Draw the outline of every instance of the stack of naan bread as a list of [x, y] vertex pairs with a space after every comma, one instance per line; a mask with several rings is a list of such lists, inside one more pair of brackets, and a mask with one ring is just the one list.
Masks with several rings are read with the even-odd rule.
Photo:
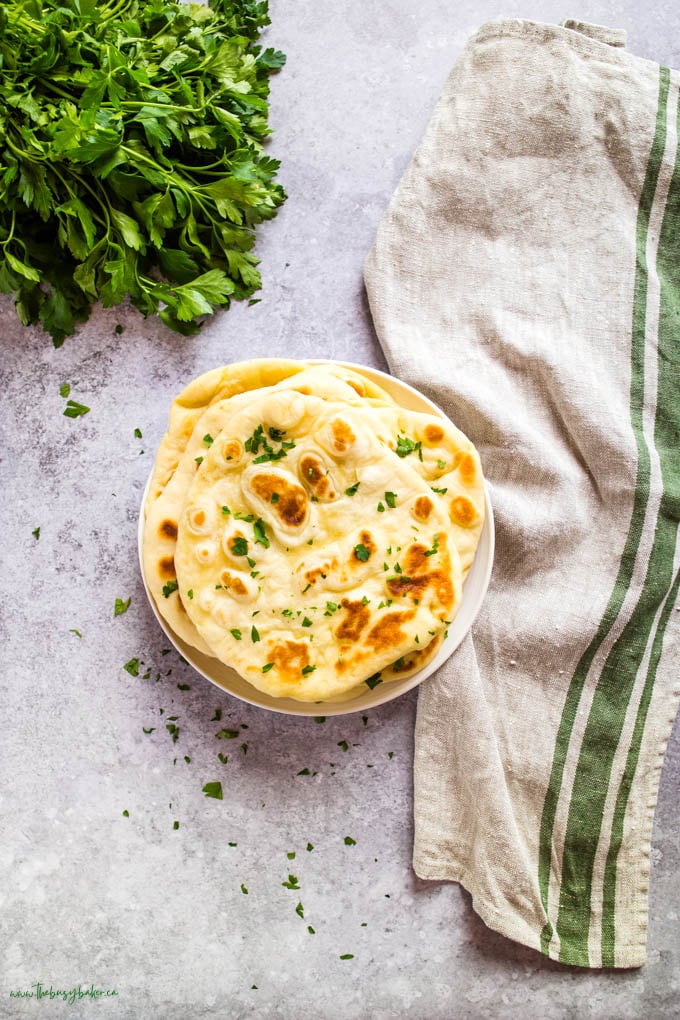
[[402, 408], [368, 377], [343, 365], [282, 360], [251, 360], [212, 371], [191, 382], [172, 404], [168, 431], [160, 444], [146, 498], [142, 552], [146, 583], [164, 620], [181, 640], [228, 665], [263, 693], [310, 702], [345, 699], [385, 681], [414, 673], [433, 657], [460, 605], [464, 579], [473, 561], [484, 520], [484, 484], [479, 458], [473, 444], [445, 418]]

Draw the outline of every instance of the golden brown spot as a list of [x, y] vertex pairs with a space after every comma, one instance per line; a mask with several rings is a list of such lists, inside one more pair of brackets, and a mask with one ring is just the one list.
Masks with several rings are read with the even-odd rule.
[[[360, 535], [359, 543], [354, 547], [350, 563], [362, 562], [366, 562], [376, 550], [376, 546], [370, 533], [366, 531], [362, 531]], [[368, 557], [363, 559], [357, 554], [357, 546], [362, 544], [368, 553]]]
[[317, 456], [309, 453], [301, 457], [298, 468], [301, 479], [319, 500], [329, 500], [337, 497], [324, 462]]
[[192, 516], [192, 522], [195, 526], [200, 527], [204, 525], [206, 521], [206, 513], [202, 510], [196, 510]]
[[419, 520], [423, 522], [427, 521], [433, 509], [433, 504], [431, 500], [428, 496], [421, 496], [417, 498], [414, 507], [414, 516]]
[[231, 440], [225, 440], [223, 447], [223, 456], [226, 461], [237, 460], [241, 458], [243, 451], [242, 443], [236, 439]]
[[274, 646], [269, 655], [269, 661], [273, 661], [278, 672], [282, 679], [292, 681], [300, 681], [302, 677], [302, 671], [309, 663], [309, 649], [306, 643], [290, 641]]
[[463, 496], [457, 496], [452, 501], [450, 508], [450, 518], [453, 524], [457, 524], [463, 527], [469, 527], [473, 525], [477, 519], [478, 515], [474, 506], [470, 500]]
[[332, 421], [331, 426], [334, 447], [340, 453], [346, 452], [353, 444], [356, 440], [356, 437], [348, 423], [341, 418], [337, 418]]
[[220, 582], [224, 589], [231, 591], [234, 595], [244, 596], [248, 595], [248, 589], [241, 578], [233, 575], [228, 570], [224, 570], [220, 576]]
[[424, 440], [429, 444], [434, 445], [442, 441], [444, 437], [444, 431], [441, 426], [434, 424], [428, 424], [424, 430]]
[[175, 579], [176, 575], [174, 560], [174, 556], [168, 556], [160, 559], [158, 566], [159, 574], [161, 577]]
[[415, 543], [410, 546], [404, 557], [403, 573], [387, 580], [387, 589], [393, 597], [400, 597], [410, 595], [415, 599], [420, 599], [428, 588], [432, 587], [439, 604], [447, 609], [453, 605], [454, 593], [452, 581], [447, 569], [449, 565], [449, 557], [446, 548], [446, 536], [438, 534], [436, 538], [438, 552], [443, 567], [430, 570], [431, 558], [426, 554], [430, 551], [421, 544]]
[[343, 599], [341, 604], [346, 614], [335, 631], [336, 638], [340, 640], [356, 641], [370, 621], [370, 612], [366, 605], [361, 601], [351, 601], [347, 599]]
[[178, 532], [177, 524], [173, 521], [169, 519], [165, 519], [159, 526], [158, 532], [161, 537], [167, 538], [173, 540], [177, 538]]
[[401, 624], [413, 618], [415, 611], [406, 612], [392, 612], [381, 617], [379, 621], [372, 627], [365, 639], [367, 644], [377, 651], [396, 646], [407, 638], [407, 634], [401, 629]]
[[337, 566], [337, 560], [334, 559], [331, 564], [326, 563], [322, 566], [314, 568], [306, 572], [304, 576], [308, 584], [311, 585], [315, 584], [318, 579], [325, 579], [334, 566]]
[[[290, 527], [298, 527], [306, 521], [308, 507], [308, 498], [304, 489], [295, 483], [291, 483], [281, 476], [270, 473], [262, 472], [252, 476], [250, 482], [253, 492], [264, 501], [270, 504], [272, 509], [280, 519], [282, 523]], [[272, 496], [279, 497], [272, 502]]]
[[475, 481], [476, 475], [476, 465], [474, 457], [468, 453], [464, 453], [458, 462], [457, 465], [461, 479], [466, 485], [470, 485]]
[[242, 547], [242, 541], [245, 540], [247, 544], [247, 540], [241, 531], [236, 531], [227, 539], [227, 547], [230, 553], [235, 556], [241, 555], [238, 551], [234, 552], [234, 546]]
[[363, 397], [366, 391], [364, 385], [360, 382], [356, 380], [347, 378], [343, 381], [353, 389], [358, 395]]

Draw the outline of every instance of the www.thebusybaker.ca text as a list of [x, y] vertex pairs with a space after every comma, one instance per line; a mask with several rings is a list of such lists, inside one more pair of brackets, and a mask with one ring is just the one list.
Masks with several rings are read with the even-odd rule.
[[30, 990], [24, 990], [10, 991], [9, 995], [11, 998], [58, 999], [74, 1004], [78, 1000], [86, 998], [96, 999], [115, 996], [119, 995], [116, 989], [100, 989], [92, 985], [85, 988], [80, 984], [68, 990], [55, 988], [51, 984], [47, 986], [38, 981], [32, 984]]

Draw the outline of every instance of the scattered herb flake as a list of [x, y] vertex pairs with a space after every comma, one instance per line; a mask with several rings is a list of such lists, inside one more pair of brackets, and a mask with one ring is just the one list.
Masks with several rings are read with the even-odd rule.
[[235, 639], [236, 640], [241, 640], [242, 638], [242, 634], [241, 630], [237, 628], [234, 628], [230, 630], [230, 632]]
[[222, 786], [220, 781], [206, 783], [202, 790], [206, 797], [222, 800], [223, 799]]
[[122, 813], [123, 817], [129, 818], [129, 811], [126, 809], [124, 809]]
[[372, 690], [382, 682], [381, 675], [380, 671], [365, 680], [366, 685]]
[[64, 416], [74, 419], [86, 415], [91, 409], [87, 406], [69, 399], [63, 413]]
[[256, 643], [260, 641], [260, 635], [256, 627], [253, 625], [251, 628], [251, 632], [250, 634], [252, 643]]
[[62, 398], [67, 398], [70, 394], [71, 388], [70, 383], [66, 382], [61, 385], [59, 389], [59, 393]]
[[301, 671], [303, 676], [306, 676], [310, 674], [315, 671], [317, 667], [314, 665], [306, 665]]
[[300, 917], [304, 919], [304, 908], [302, 903], [300, 902], [299, 901], [295, 909], [296, 914]]
[[268, 662], [261, 669], [262, 673], [268, 673], [274, 666], [274, 662]]
[[136, 677], [139, 675], [139, 659], [136, 657], [129, 660], [123, 667], [131, 676]]
[[289, 874], [288, 876], [288, 880], [281, 883], [283, 887], [293, 890], [299, 890], [300, 887], [298, 879], [295, 875]]
[[41, 529], [38, 525], [31, 533], [36, 540], [39, 540], [40, 536]]
[[360, 486], [360, 482], [357, 481], [356, 483], [349, 487], [345, 489], [345, 494], [349, 497], [353, 497], [357, 492]]
[[162, 591], [163, 596], [167, 599], [173, 593], [178, 590], [179, 586], [177, 580], [173, 580], [168, 582], [163, 586]]
[[131, 597], [128, 597], [125, 601], [117, 597], [115, 600], [114, 609], [114, 617], [124, 614], [128, 609], [131, 603]]
[[134, 437], [139, 439], [143, 438], [142, 432], [140, 428], [136, 427], [134, 430]]
[[370, 554], [370, 550], [362, 543], [358, 543], [354, 548], [354, 554], [357, 560], [364, 562], [368, 561]]
[[399, 435], [395, 452], [399, 457], [403, 458], [414, 452], [421, 452], [421, 442], [416, 442], [405, 436]]
[[207, 432], [203, 437], [202, 441], [205, 446], [209, 448], [211, 447], [214, 441], [212, 436]]
[[352, 846], [356, 845], [356, 840], [349, 836], [345, 836], [344, 839], [344, 844], [348, 846]]
[[236, 739], [239, 735], [239, 730], [223, 729], [215, 734], [216, 739]]

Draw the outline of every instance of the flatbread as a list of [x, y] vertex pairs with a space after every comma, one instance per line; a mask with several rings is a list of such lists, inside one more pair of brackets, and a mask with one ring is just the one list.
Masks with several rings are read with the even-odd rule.
[[[160, 495], [176, 469], [192, 434], [206, 410], [227, 398], [277, 384], [313, 367], [314, 363], [287, 359], [252, 359], [214, 369], [192, 380], [173, 401], [170, 409], [168, 429], [159, 446], [145, 500], [144, 514], [148, 514], [151, 505]], [[391, 399], [385, 391], [370, 380], [342, 365], [330, 363], [324, 363], [315, 367], [326, 375], [333, 376], [352, 388], [358, 396], [391, 403]]]
[[[471, 441], [449, 421], [436, 415], [404, 409], [393, 405], [373, 408], [372, 419], [377, 437], [394, 451], [396, 456], [405, 461], [425, 480], [430, 488], [432, 500], [445, 508], [460, 558], [464, 578], [472, 565], [483, 527], [485, 512], [484, 479], [479, 455]], [[423, 501], [421, 508], [423, 514], [427, 513], [428, 501]]]
[[403, 656], [426, 649], [454, 617], [462, 597], [462, 571], [447, 512], [434, 500], [428, 483], [374, 433], [373, 407], [330, 400], [285, 389], [270, 389], [249, 400], [208, 447], [188, 489], [179, 521], [175, 563], [179, 592], [189, 618], [214, 655], [270, 696], [317, 702], [343, 694]]
[[[325, 399], [341, 400], [349, 404], [383, 407], [389, 396], [377, 387], [369, 387], [369, 397], [358, 374], [336, 365], [337, 372], [328, 372], [325, 366], [314, 366], [297, 372], [291, 372], [274, 386], [238, 393], [225, 399], [215, 401], [200, 413], [189, 436], [182, 436], [183, 450], [172, 470], [168, 458], [162, 475], [154, 471], [156, 486], [153, 499], [148, 501], [142, 549], [142, 557], [147, 584], [161, 616], [184, 642], [207, 655], [214, 654], [187, 617], [184, 603], [177, 591], [174, 558], [180, 513], [190, 484], [210, 443], [218, 436], [237, 412], [270, 391], [293, 390], [304, 395], [314, 394]], [[216, 373], [209, 373], [213, 380], [197, 388], [187, 387], [182, 406], [190, 400], [198, 401], [219, 391], [218, 381], [224, 379]], [[233, 379], [272, 378], [275, 373], [284, 369], [270, 362], [249, 374], [241, 369]], [[192, 419], [184, 417], [185, 426]]]

